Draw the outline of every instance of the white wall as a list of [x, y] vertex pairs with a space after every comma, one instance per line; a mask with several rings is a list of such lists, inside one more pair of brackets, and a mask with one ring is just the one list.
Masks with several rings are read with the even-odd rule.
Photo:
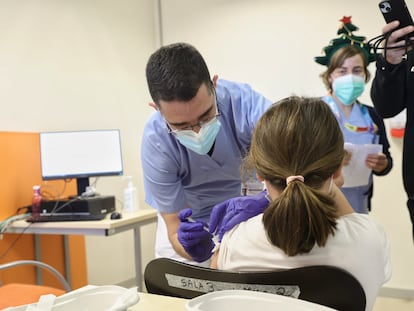
[[[384, 22], [377, 5], [379, 1], [375, 0], [328, 0], [295, 0], [258, 0], [254, 1], [244, 0], [162, 0], [162, 35], [164, 44], [180, 41], [188, 42], [197, 47], [204, 56], [212, 74], [217, 74], [221, 77], [250, 83], [258, 90], [274, 101], [291, 94], [320, 96], [327, 92], [318, 76], [325, 68], [315, 63], [313, 57], [322, 55], [322, 48], [326, 46], [332, 38], [336, 38], [340, 19], [343, 15], [352, 16], [352, 21], [361, 29], [354, 34], [365, 36], [370, 39], [380, 34]], [[374, 211], [370, 214], [384, 225], [391, 241], [394, 276], [385, 286], [394, 289], [414, 290], [414, 249], [408, 212], [405, 204], [406, 196], [403, 190], [401, 178], [401, 156], [402, 144], [401, 139], [390, 139], [395, 165], [392, 173], [384, 177], [375, 178]], [[363, 102], [370, 104], [369, 85], [361, 98]], [[413, 13], [414, 11], [414, 0], [405, 0]], [[370, 69], [373, 74], [375, 66], [371, 63]]]
[[[0, 0], [0, 131], [29, 131], [113, 128], [120, 128], [125, 174], [133, 176], [140, 195], [141, 206], [144, 206], [139, 150], [143, 124], [152, 110], [147, 105], [149, 98], [145, 78], [145, 65], [149, 56], [156, 48], [154, 21], [154, 5], [152, 0]], [[132, 234], [125, 233], [112, 237], [87, 237], [88, 277], [91, 284], [113, 284], [134, 278], [134, 272]], [[114, 194], [120, 199], [125, 182], [119, 177], [106, 177], [98, 179], [97, 190], [103, 194]], [[145, 262], [153, 256], [154, 229], [154, 224], [144, 231]]]

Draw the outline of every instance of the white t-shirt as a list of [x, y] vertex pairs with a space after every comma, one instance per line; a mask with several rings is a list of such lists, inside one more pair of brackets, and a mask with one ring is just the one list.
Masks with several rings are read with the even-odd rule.
[[336, 266], [348, 271], [358, 279], [365, 291], [367, 303], [366, 310], [372, 310], [379, 288], [391, 277], [391, 266], [389, 252], [389, 242], [383, 228], [368, 215], [353, 213], [342, 217], [337, 220], [337, 229], [335, 235], [330, 237], [324, 247], [315, 246], [309, 253], [289, 257], [280, 249], [268, 241], [262, 221], [263, 213], [240, 224], [225, 234], [221, 243], [217, 264], [219, 269], [242, 271], [260, 271], [278, 268], [293, 268], [314, 265], [327, 265]]

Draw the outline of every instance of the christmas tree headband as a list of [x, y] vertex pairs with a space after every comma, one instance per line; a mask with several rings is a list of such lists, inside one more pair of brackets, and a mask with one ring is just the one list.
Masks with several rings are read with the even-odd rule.
[[366, 37], [362, 36], [357, 36], [353, 35], [353, 31], [357, 31], [359, 28], [352, 24], [351, 20], [351, 16], [344, 16], [340, 21], [342, 22], [337, 32], [340, 37], [331, 40], [328, 46], [324, 47], [323, 50], [326, 56], [318, 56], [314, 58], [316, 62], [322, 65], [329, 66], [331, 58], [335, 52], [341, 48], [349, 45], [353, 45], [361, 49], [368, 63], [375, 61], [375, 55], [372, 51], [372, 46], [366, 42]]

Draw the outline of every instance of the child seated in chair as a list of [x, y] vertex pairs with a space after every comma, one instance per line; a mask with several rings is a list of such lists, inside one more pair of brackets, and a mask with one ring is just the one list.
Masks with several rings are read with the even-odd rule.
[[255, 170], [267, 189], [269, 205], [264, 212], [241, 223], [225, 234], [218, 249], [212, 259], [212, 268], [242, 271], [255, 271], [282, 268], [286, 269], [314, 265], [326, 265], [337, 266], [350, 272], [361, 284], [365, 291], [367, 301], [366, 310], [371, 310], [379, 289], [391, 276], [391, 268], [389, 254], [389, 243], [383, 228], [368, 215], [355, 213], [333, 180], [341, 177], [341, 165], [344, 155], [344, 142], [342, 133], [335, 117], [328, 106], [320, 99], [293, 96], [280, 101], [269, 108], [261, 118], [255, 128], [249, 153], [245, 160], [246, 168]]

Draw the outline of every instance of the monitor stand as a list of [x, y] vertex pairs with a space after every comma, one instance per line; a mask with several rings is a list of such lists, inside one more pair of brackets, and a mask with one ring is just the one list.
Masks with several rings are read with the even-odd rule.
[[88, 188], [90, 184], [89, 183], [89, 177], [78, 177], [80, 178], [76, 178], [77, 186], [77, 194], [78, 196], [82, 196], [85, 193], [87, 193], [87, 188]]

